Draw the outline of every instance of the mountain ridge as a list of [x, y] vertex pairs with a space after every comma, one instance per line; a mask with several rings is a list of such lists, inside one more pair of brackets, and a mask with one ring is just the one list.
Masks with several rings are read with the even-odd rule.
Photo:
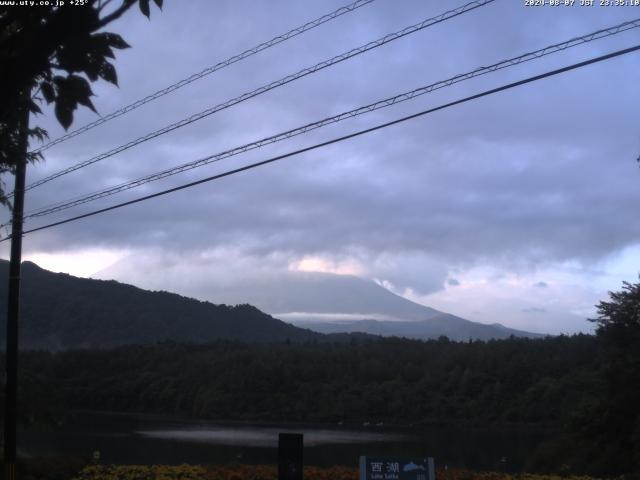
[[[290, 272], [277, 276], [274, 282], [253, 284], [249, 281], [243, 284], [244, 292], [223, 289], [216, 294], [223, 298], [242, 299], [275, 317], [295, 325], [323, 333], [361, 332], [375, 335], [394, 336], [421, 339], [437, 338], [444, 335], [453, 340], [466, 341], [470, 338], [483, 340], [507, 338], [511, 336], [535, 338], [545, 337], [544, 334], [515, 329], [499, 324], [487, 324], [476, 322], [414, 302], [392, 292], [375, 282], [351, 275], [341, 275], [319, 272]], [[372, 325], [369, 321], [379, 322]]]
[[326, 334], [335, 333], [363, 333], [388, 337], [392, 336], [423, 340], [433, 339], [444, 336], [457, 341], [502, 339], [511, 337], [542, 338], [546, 335], [509, 328], [499, 324], [481, 324], [462, 319], [450, 314], [443, 314], [443, 316], [421, 321], [389, 321], [369, 319], [347, 322], [328, 322], [298, 321], [291, 323], [297, 326]]
[[[163, 291], [150, 291], [112, 280], [100, 280], [75, 277], [67, 274], [50, 272], [31, 262], [24, 262], [22, 266], [20, 343], [22, 348], [57, 350], [73, 348], [106, 348], [129, 344], [149, 344], [168, 340], [191, 343], [204, 343], [217, 340], [257, 342], [304, 341], [322, 340], [324, 335], [297, 327], [278, 320], [250, 305], [217, 305]], [[8, 261], [0, 261], [0, 275], [5, 279], [8, 274]], [[0, 294], [6, 299], [8, 282], [0, 282]], [[0, 311], [0, 321], [6, 325], [6, 311]], [[0, 329], [0, 339], [4, 345], [5, 329]]]
[[[216, 264], [208, 264], [193, 271], [194, 278], [185, 277], [185, 272], [171, 265], [164, 267], [166, 278], [142, 276], [136, 272], [148, 270], [147, 260], [134, 258], [122, 259], [96, 274], [101, 278], [119, 278], [149, 288], [169, 286], [171, 290], [192, 295], [217, 303], [221, 302], [233, 304], [246, 303], [253, 305], [274, 317], [299, 326], [308, 327], [310, 323], [368, 320], [391, 321], [419, 321], [432, 320], [440, 325], [439, 331], [419, 332], [411, 338], [436, 338], [444, 334], [456, 340], [466, 341], [470, 338], [487, 339], [513, 336], [540, 337], [545, 333], [535, 333], [472, 321], [412, 301], [387, 289], [375, 281], [353, 275], [303, 270], [281, 270], [267, 273], [249, 271], [222, 278], [218, 275], [208, 273]], [[394, 332], [397, 336], [402, 336], [404, 332]]]
[[[476, 323], [404, 299], [376, 284], [355, 277], [305, 274], [287, 282], [275, 283], [275, 289], [289, 293], [288, 297], [278, 297], [272, 294], [274, 289], [265, 288], [263, 295], [275, 300], [275, 305], [288, 308], [285, 301], [289, 297], [289, 306], [321, 305], [328, 316], [338, 307], [352, 312], [378, 310], [381, 316], [402, 321], [396, 322], [365, 323], [337, 329], [328, 321], [323, 325], [282, 321], [286, 314], [279, 319], [246, 302], [234, 305], [217, 304], [161, 290], [153, 291], [112, 280], [87, 279], [48, 271], [31, 262], [23, 262], [23, 273], [20, 336], [21, 348], [52, 350], [79, 348], [107, 348], [130, 344], [151, 344], [164, 341], [204, 343], [220, 340], [248, 342], [336, 342], [349, 341], [353, 338], [374, 338], [379, 335], [424, 339], [446, 336], [453, 340], [506, 338], [512, 335], [534, 337], [538, 335], [506, 328]], [[0, 275], [7, 279], [8, 261], [1, 260]], [[0, 282], [0, 296], [6, 297], [7, 282]], [[0, 321], [6, 323], [6, 310], [0, 312]], [[0, 327], [0, 342], [4, 343], [5, 329]], [[373, 313], [353, 313], [356, 317]], [[328, 284], [329, 288], [318, 288], [320, 284]], [[401, 322], [408, 318], [415, 319], [411, 322]], [[335, 303], [331, 292], [335, 292]]]

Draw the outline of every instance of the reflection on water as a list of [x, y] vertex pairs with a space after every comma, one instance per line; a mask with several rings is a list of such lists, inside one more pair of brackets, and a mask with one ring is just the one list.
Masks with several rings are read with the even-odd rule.
[[[365, 428], [320, 425], [249, 425], [245, 423], [219, 423], [161, 416], [149, 416], [82, 412], [73, 414], [62, 426], [46, 431], [19, 431], [18, 446], [21, 455], [38, 456], [82, 456], [89, 458], [94, 450], [100, 451], [102, 462], [108, 464], [228, 464], [232, 463], [265, 464], [277, 464], [277, 439], [280, 432], [304, 433], [304, 462], [308, 465], [328, 466], [337, 465], [357, 466], [359, 455], [420, 457], [433, 456], [438, 467], [446, 465], [483, 470], [496, 470], [521, 471], [543, 441], [553, 438], [554, 433], [520, 428], [479, 429], [441, 426], [407, 428], [403, 429], [370, 426]], [[499, 461], [506, 456], [507, 463]]]
[[272, 428], [268, 429], [224, 428], [214, 429], [207, 428], [203, 429], [181, 430], [150, 430], [136, 432], [143, 436], [152, 438], [192, 442], [201, 442], [218, 445], [233, 445], [251, 447], [277, 447], [278, 433], [304, 433], [304, 446], [309, 447], [316, 447], [321, 445], [342, 444], [360, 444], [382, 442], [394, 442], [406, 440], [406, 435], [376, 433], [350, 431], [295, 429], [278, 429]]

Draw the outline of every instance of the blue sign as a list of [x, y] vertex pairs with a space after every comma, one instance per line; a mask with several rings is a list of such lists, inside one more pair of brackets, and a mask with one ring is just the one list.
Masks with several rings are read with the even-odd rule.
[[360, 456], [360, 480], [435, 480], [434, 460], [430, 457], [424, 458], [373, 457]]

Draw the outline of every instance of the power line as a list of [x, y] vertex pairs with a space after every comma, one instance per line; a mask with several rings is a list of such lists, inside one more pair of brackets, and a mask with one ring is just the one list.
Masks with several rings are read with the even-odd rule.
[[640, 26], [640, 18], [617, 25], [552, 45], [483, 67], [403, 93], [376, 102], [280, 133], [237, 147], [187, 163], [89, 194], [42, 207], [27, 213], [26, 218], [40, 217], [68, 209], [86, 203], [109, 196], [158, 180], [215, 162], [286, 139], [335, 123], [367, 113], [394, 105], [475, 77], [530, 61], [579, 45], [620, 33]]
[[447, 11], [435, 17], [430, 18], [396, 32], [388, 34], [376, 40], [306, 68], [244, 94], [210, 108], [112, 149], [75, 165], [62, 170], [26, 186], [25, 190], [29, 190], [77, 170], [117, 154], [128, 149], [164, 134], [190, 124], [225, 109], [311, 74], [396, 40], [490, 3], [496, 0], [475, 0], [455, 9]]
[[35, 152], [41, 152], [51, 147], [81, 134], [138, 108], [145, 104], [164, 96], [215, 72], [292, 38], [373, 2], [374, 0], [356, 0], [356, 1], [331, 12], [262, 43], [207, 68], [121, 108], [94, 121], [53, 140], [38, 148]]
[[[531, 77], [495, 88], [407, 116], [330, 140], [254, 163], [195, 181], [132, 200], [104, 208], [28, 230], [22, 233], [27, 234], [61, 225], [127, 206], [212, 181], [272, 163], [290, 157], [297, 155], [379, 130], [444, 109], [519, 86], [530, 83], [616, 57], [640, 50], [640, 44], [636, 46], [617, 51]], [[4, 241], [11, 237], [4, 237], [0, 242]]]

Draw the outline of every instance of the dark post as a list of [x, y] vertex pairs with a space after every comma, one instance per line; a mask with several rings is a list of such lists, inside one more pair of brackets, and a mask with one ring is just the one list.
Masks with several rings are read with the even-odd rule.
[[278, 458], [278, 480], [303, 480], [303, 435], [294, 433], [279, 433]]
[[27, 157], [28, 132], [30, 91], [28, 89], [23, 96], [25, 100], [20, 106], [24, 110], [21, 114], [20, 135], [20, 158], [16, 159], [10, 259], [8, 291], [7, 331], [6, 340], [6, 373], [5, 396], [4, 429], [4, 457], [7, 480], [15, 480], [16, 448], [17, 387], [18, 328], [22, 240], [24, 203], [24, 193]]

